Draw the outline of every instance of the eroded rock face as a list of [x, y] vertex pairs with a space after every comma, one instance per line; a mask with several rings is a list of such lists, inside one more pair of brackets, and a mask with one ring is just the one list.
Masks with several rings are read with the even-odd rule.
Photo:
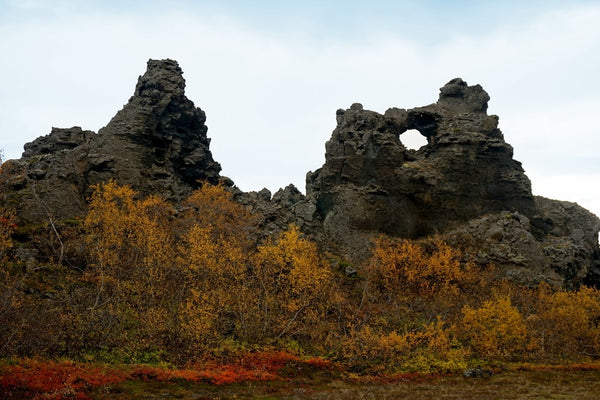
[[[450, 245], [465, 248], [468, 259], [480, 265], [494, 264], [507, 277], [513, 281], [527, 285], [536, 285], [543, 281], [555, 287], [574, 288], [581, 284], [600, 284], [598, 272], [598, 244], [590, 241], [592, 232], [600, 229], [599, 220], [595, 216], [573, 203], [555, 201], [536, 197], [536, 201], [549, 202], [544, 207], [553, 214], [560, 220], [569, 218], [565, 225], [567, 232], [541, 233], [532, 224], [529, 218], [517, 212], [505, 211], [486, 215], [469, 221], [443, 233], [443, 237]], [[576, 228], [581, 222], [585, 224], [594, 223], [588, 230]]]
[[[498, 127], [498, 116], [487, 115], [488, 94], [478, 85], [469, 86], [462, 79], [454, 79], [441, 88], [438, 103], [411, 109], [391, 108], [382, 115], [354, 103], [348, 110], [337, 110], [338, 124], [326, 146], [325, 163], [318, 171], [307, 173], [307, 198], [295, 206], [298, 220], [304, 223], [305, 230], [314, 234], [327, 249], [355, 261], [365, 260], [372, 238], [381, 233], [404, 238], [417, 238], [432, 234], [443, 234], [449, 242], [467, 238], [476, 245], [470, 250], [480, 264], [496, 263], [510, 279], [529, 284], [545, 281], [557, 286], [573, 286], [585, 282], [600, 282], [598, 239], [600, 219], [575, 204], [533, 197], [530, 183], [520, 163], [512, 158], [514, 150], [505, 141]], [[418, 150], [407, 149], [402, 143], [402, 133], [416, 128], [429, 142]]]
[[294, 206], [304, 202], [305, 196], [292, 184], [291, 184], [273, 194], [266, 188], [259, 191], [244, 192], [235, 187], [229, 189], [233, 192], [235, 200], [245, 206], [249, 211], [260, 216], [259, 225], [263, 237], [275, 236], [279, 233], [288, 228], [289, 224], [295, 223], [302, 226], [303, 221], [296, 221], [295, 209]]
[[[267, 190], [245, 193], [235, 187], [232, 181], [219, 176], [220, 167], [210, 153], [204, 112], [187, 99], [184, 92], [185, 82], [178, 64], [171, 60], [150, 60], [145, 74], [140, 77], [130, 100], [98, 134], [76, 127], [65, 129], [53, 128], [50, 134], [27, 144], [22, 158], [4, 163], [0, 179], [2, 205], [16, 208], [23, 224], [41, 224], [84, 215], [91, 185], [113, 179], [120, 184], [128, 184], [143, 195], [154, 194], [178, 202], [204, 181], [225, 183], [234, 194], [236, 200], [261, 216], [260, 225], [264, 236], [276, 234], [292, 223], [297, 224], [326, 250], [359, 265], [368, 256], [372, 238], [382, 233], [397, 237], [417, 239], [432, 234], [439, 234], [451, 244], [467, 248], [471, 260], [483, 265], [494, 263], [511, 279], [527, 284], [545, 281], [559, 287], [574, 287], [582, 283], [600, 285], [600, 250], [598, 246], [600, 219], [575, 204], [532, 196], [530, 182], [498, 127], [498, 117], [487, 114], [488, 95], [479, 85], [469, 86], [462, 79], [454, 79], [441, 88], [438, 102], [426, 106], [409, 109], [390, 108], [383, 114], [366, 110], [358, 103], [337, 112], [337, 126], [326, 146], [325, 163], [318, 171], [308, 173], [306, 197], [293, 184], [272, 194]], [[418, 150], [407, 149], [402, 142], [402, 134], [414, 128], [427, 138], [427, 144]]]
[[22, 159], [10, 161], [10, 173], [4, 184], [4, 201], [18, 209], [24, 223], [44, 221], [50, 215], [55, 219], [71, 218], [83, 214], [86, 208], [85, 198], [90, 195], [90, 186], [111, 179], [121, 184], [127, 184], [143, 194], [156, 194], [171, 200], [178, 200], [198, 186], [200, 181], [219, 182], [220, 165], [214, 161], [210, 152], [204, 112], [184, 95], [185, 82], [177, 62], [170, 60], [150, 60], [145, 74], [138, 79], [134, 94], [129, 101], [98, 134], [75, 127], [67, 129], [53, 128], [50, 134], [25, 145]]
[[[321, 169], [307, 176], [307, 194], [314, 203], [326, 235], [342, 239], [335, 242], [341, 252], [351, 254], [360, 242], [376, 233], [382, 233], [411, 238], [433, 233], [453, 225], [487, 213], [506, 209], [528, 214], [536, 210], [530, 184], [519, 162], [512, 159], [513, 148], [505, 142], [498, 127], [498, 118], [486, 114], [489, 95], [479, 86], [469, 86], [459, 78], [442, 87], [438, 103], [408, 110], [392, 108], [383, 115], [363, 109], [359, 103], [346, 110], [337, 110], [338, 125], [326, 146], [325, 163]], [[402, 143], [402, 133], [415, 128], [427, 138], [428, 144], [417, 151], [407, 149]]]

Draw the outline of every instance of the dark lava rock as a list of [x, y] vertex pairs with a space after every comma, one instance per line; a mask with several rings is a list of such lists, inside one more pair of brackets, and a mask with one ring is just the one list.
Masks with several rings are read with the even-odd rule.
[[[529, 284], [545, 281], [557, 286], [573, 286], [587, 282], [600, 282], [600, 252], [598, 248], [599, 219], [576, 204], [549, 200], [533, 196], [530, 183], [520, 163], [513, 159], [513, 148], [506, 143], [498, 126], [498, 116], [487, 115], [488, 94], [478, 85], [469, 86], [462, 79], [454, 79], [441, 88], [437, 103], [407, 110], [392, 108], [381, 114], [363, 109], [361, 104], [353, 104], [348, 110], [337, 110], [337, 126], [326, 146], [325, 163], [318, 171], [307, 173], [307, 198], [293, 207], [306, 232], [314, 234], [326, 249], [356, 262], [364, 260], [373, 237], [382, 233], [402, 238], [418, 238], [433, 234], [443, 234], [450, 243], [469, 238], [474, 245], [470, 250], [477, 261], [483, 265], [494, 262], [513, 280]], [[418, 150], [407, 149], [402, 143], [402, 133], [416, 128], [429, 142]]]
[[149, 60], [146, 73], [138, 79], [134, 94], [129, 101], [98, 134], [75, 127], [67, 129], [53, 128], [50, 134], [25, 145], [25, 150], [20, 160], [12, 160], [7, 168], [10, 172], [4, 182], [2, 191], [5, 203], [18, 209], [21, 220], [25, 223], [38, 223], [50, 217], [59, 220], [84, 214], [91, 185], [113, 179], [120, 184], [127, 184], [143, 194], [157, 194], [167, 199], [177, 201], [205, 181], [215, 183], [219, 181], [220, 165], [214, 161], [210, 152], [204, 112], [184, 95], [185, 82], [177, 62], [172, 60]]
[[[493, 211], [510, 210], [529, 214], [536, 210], [530, 184], [520, 163], [512, 159], [513, 149], [504, 140], [498, 127], [498, 118], [486, 114], [488, 95], [480, 86], [469, 86], [461, 79], [454, 79], [441, 89], [440, 98], [436, 104], [408, 110], [391, 108], [384, 115], [363, 109], [358, 103], [347, 110], [337, 110], [338, 124], [326, 146], [325, 163], [322, 168], [307, 176], [307, 195], [315, 205], [326, 235], [336, 239], [334, 245], [340, 252], [355, 256], [352, 250], [364, 248], [365, 240], [378, 233], [413, 238], [437, 232], [453, 225]], [[402, 143], [401, 135], [409, 129], [416, 129], [427, 138], [428, 144], [417, 151], [407, 149]]]
[[483, 369], [479, 366], [477, 366], [477, 367], [469, 369], [464, 370], [462, 375], [466, 378], [489, 378], [494, 374], [492, 370], [487, 369]]
[[271, 196], [271, 192], [265, 188], [257, 192], [243, 192], [235, 187], [231, 188], [234, 194], [235, 200], [242, 204], [250, 211], [258, 215], [262, 218], [258, 223], [263, 237], [276, 235], [286, 229], [290, 224], [294, 223], [300, 226], [304, 224], [304, 220], [297, 219], [295, 206], [302, 203], [306, 197], [292, 184], [283, 189], [279, 189], [276, 193]]
[[79, 127], [75, 127], [64, 129], [53, 127], [50, 134], [45, 136], [40, 137], [33, 141], [24, 145], [24, 151], [22, 155], [23, 158], [28, 158], [36, 156], [40, 156], [46, 154], [59, 152], [63, 150], [70, 150], [89, 141], [95, 134], [94, 132], [88, 130], [84, 131]]
[[[204, 112], [184, 96], [185, 82], [177, 62], [170, 60], [150, 60], [145, 74], [140, 77], [130, 100], [98, 134], [75, 127], [67, 129], [53, 128], [50, 134], [25, 145], [24, 157], [4, 163], [0, 179], [1, 204], [17, 209], [22, 224], [41, 224], [84, 215], [91, 185], [112, 179], [121, 184], [128, 184], [143, 195], [156, 194], [176, 203], [204, 182], [224, 182], [238, 202], [260, 215], [263, 236], [276, 234], [292, 223], [297, 224], [325, 250], [357, 265], [368, 256], [372, 238], [382, 233], [397, 237], [417, 239], [437, 233], [451, 244], [467, 249], [470, 259], [482, 265], [494, 263], [511, 279], [527, 284], [545, 281], [559, 287], [574, 287], [582, 283], [600, 284], [599, 218], [575, 204], [533, 196], [529, 179], [498, 128], [498, 117], [487, 113], [488, 94], [478, 85], [472, 86], [457, 78], [442, 86], [437, 103], [410, 109], [391, 108], [383, 114], [366, 110], [358, 103], [337, 112], [337, 126], [326, 145], [325, 162], [321, 169], [307, 174], [307, 196], [291, 185], [273, 194], [267, 190], [245, 193], [235, 187], [230, 179], [219, 176], [220, 166], [211, 156]], [[427, 138], [427, 144], [418, 150], [410, 150], [402, 144], [402, 135], [413, 128]], [[357, 274], [353, 266], [346, 274]]]

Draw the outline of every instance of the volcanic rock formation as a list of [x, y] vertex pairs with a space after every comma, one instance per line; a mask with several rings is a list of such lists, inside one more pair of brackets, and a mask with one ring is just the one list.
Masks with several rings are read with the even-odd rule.
[[87, 197], [90, 193], [90, 186], [111, 179], [121, 184], [127, 184], [143, 194], [157, 194], [172, 200], [178, 200], [200, 185], [200, 181], [218, 182], [220, 165], [214, 161], [210, 152], [204, 112], [184, 95], [185, 82], [177, 62], [172, 60], [150, 60], [145, 74], [138, 79], [134, 94], [129, 101], [98, 134], [75, 127], [67, 129], [53, 128], [50, 134], [25, 145], [25, 150], [20, 160], [11, 160], [6, 169], [10, 171], [8, 178], [4, 185], [4, 202], [18, 209], [19, 216], [27, 223], [46, 220], [49, 215], [58, 220], [77, 216], [85, 213]]
[[[379, 232], [405, 237], [416, 237], [440, 231], [458, 221], [465, 221], [492, 211], [511, 210], [531, 214], [535, 208], [530, 183], [519, 163], [512, 159], [513, 149], [504, 140], [498, 127], [498, 117], [486, 115], [488, 95], [479, 85], [470, 87], [460, 79], [455, 79], [442, 88], [439, 100], [436, 104], [408, 110], [392, 108], [383, 115], [363, 109], [359, 103], [346, 110], [337, 110], [338, 125], [331, 138], [326, 144], [325, 163], [322, 168], [307, 176], [307, 192], [309, 197], [314, 198], [317, 211], [326, 232], [349, 243], [341, 243], [343, 253], [358, 247], [353, 240], [353, 233], [360, 232], [372, 233]], [[409, 129], [416, 129], [427, 138], [428, 144], [417, 151], [407, 149], [401, 142], [401, 135]]]
[[[438, 103], [408, 110], [395, 108], [388, 109], [384, 115], [366, 110], [358, 103], [337, 112], [337, 126], [326, 146], [325, 163], [321, 169], [307, 174], [307, 198], [296, 206], [296, 214], [330, 251], [346, 256], [352, 260], [362, 260], [373, 237], [381, 233], [408, 238], [417, 238], [432, 234], [445, 234], [446, 240], [456, 242], [456, 237], [469, 238], [475, 245], [472, 250], [480, 264], [493, 262], [501, 267], [508, 276], [527, 283], [546, 281], [559, 286], [576, 284], [592, 278], [598, 272], [600, 256], [597, 239], [600, 228], [600, 219], [575, 204], [533, 197], [530, 183], [520, 163], [514, 160], [512, 147], [506, 143], [498, 126], [498, 117], [487, 115], [488, 94], [478, 85], [470, 86], [458, 77], [441, 87]], [[417, 151], [408, 149], [401, 143], [402, 133], [416, 128], [429, 142]]]
[[[437, 103], [412, 109], [391, 108], [382, 115], [354, 103], [348, 110], [337, 110], [337, 126], [326, 146], [325, 165], [307, 175], [306, 197], [291, 185], [272, 196], [268, 190], [245, 193], [234, 187], [230, 180], [219, 176], [220, 167], [210, 153], [204, 112], [184, 96], [185, 82], [178, 64], [171, 60], [150, 60], [145, 74], [139, 78], [133, 97], [98, 134], [75, 127], [67, 129], [53, 128], [50, 134], [26, 144], [22, 159], [5, 162], [0, 182], [3, 205], [16, 208], [23, 224], [37, 224], [84, 215], [91, 185], [112, 179], [121, 184], [128, 184], [142, 194], [157, 194], [176, 203], [204, 181], [226, 183], [240, 202], [263, 216], [263, 232], [274, 233], [293, 222], [314, 238], [323, 249], [358, 264], [367, 256], [372, 237], [383, 233], [398, 237], [417, 239], [432, 234], [439, 234], [450, 243], [468, 249], [468, 257], [480, 264], [495, 263], [510, 278], [528, 284], [545, 281], [557, 286], [573, 286], [583, 283], [600, 284], [599, 218], [575, 204], [532, 196], [530, 182], [498, 127], [498, 116], [487, 115], [488, 94], [478, 85], [472, 86], [457, 78], [442, 87]], [[410, 150], [402, 144], [402, 134], [411, 129], [418, 130], [429, 142], [418, 150]]]

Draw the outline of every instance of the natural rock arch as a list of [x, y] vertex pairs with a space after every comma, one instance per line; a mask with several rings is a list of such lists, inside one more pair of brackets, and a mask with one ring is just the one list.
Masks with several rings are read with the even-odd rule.
[[415, 129], [408, 129], [400, 135], [400, 140], [405, 147], [410, 150], [419, 150], [425, 146], [429, 143], [426, 136], [419, 131]]

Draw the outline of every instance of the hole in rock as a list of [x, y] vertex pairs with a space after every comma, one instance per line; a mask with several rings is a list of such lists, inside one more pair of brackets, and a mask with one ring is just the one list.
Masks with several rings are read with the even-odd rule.
[[422, 135], [419, 131], [415, 129], [410, 129], [412, 130], [408, 130], [400, 135], [400, 140], [405, 147], [413, 150], [417, 150], [424, 146], [428, 143], [426, 137]]

